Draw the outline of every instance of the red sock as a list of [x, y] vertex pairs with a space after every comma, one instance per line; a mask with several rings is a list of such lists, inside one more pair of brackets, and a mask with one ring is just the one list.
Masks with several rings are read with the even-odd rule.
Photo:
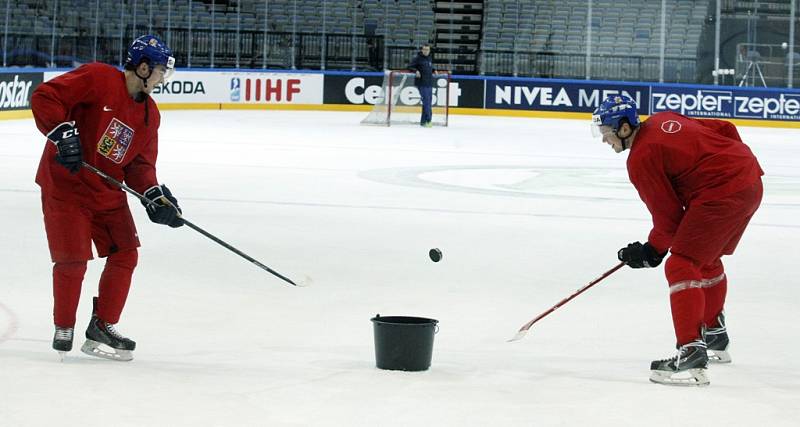
[[128, 296], [133, 272], [138, 260], [138, 253], [136, 249], [132, 249], [115, 253], [108, 256], [105, 267], [100, 279], [99, 290], [99, 296], [97, 302], [97, 316], [101, 319], [109, 323], [114, 324], [118, 323], [121, 314]]
[[683, 345], [700, 338], [700, 331], [704, 321], [705, 300], [700, 269], [692, 259], [681, 255], [673, 253], [667, 260], [665, 267], [665, 271], [670, 288], [670, 301], [674, 328], [678, 345]]
[[671, 294], [670, 299], [674, 328], [678, 345], [683, 345], [700, 338], [700, 330], [703, 323], [703, 319], [705, 300], [703, 290], [699, 288], [688, 288]]
[[704, 322], [708, 328], [719, 326], [717, 317], [723, 309], [725, 303], [727, 291], [727, 278], [720, 265], [719, 269], [708, 274], [704, 271], [703, 277], [705, 301]]
[[53, 267], [54, 324], [59, 327], [66, 328], [74, 328], [76, 321], [76, 313], [80, 296], [82, 283], [87, 267], [87, 261], [80, 261], [78, 262], [56, 262]]

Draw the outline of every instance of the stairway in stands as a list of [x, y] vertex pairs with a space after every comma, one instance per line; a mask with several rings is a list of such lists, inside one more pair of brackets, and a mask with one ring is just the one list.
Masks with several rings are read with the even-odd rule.
[[477, 74], [477, 59], [481, 40], [483, 16], [483, 0], [436, 0], [434, 4], [435, 22], [435, 29], [434, 56], [436, 69], [448, 69], [454, 74]]

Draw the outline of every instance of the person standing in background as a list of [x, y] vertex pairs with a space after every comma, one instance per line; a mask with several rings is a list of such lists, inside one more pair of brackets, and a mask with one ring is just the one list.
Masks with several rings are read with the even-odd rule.
[[421, 97], [422, 109], [420, 125], [424, 127], [431, 127], [432, 113], [432, 95], [433, 75], [435, 71], [433, 67], [431, 53], [431, 46], [427, 43], [422, 45], [421, 49], [408, 66], [408, 69], [415, 72], [415, 85], [418, 89]]

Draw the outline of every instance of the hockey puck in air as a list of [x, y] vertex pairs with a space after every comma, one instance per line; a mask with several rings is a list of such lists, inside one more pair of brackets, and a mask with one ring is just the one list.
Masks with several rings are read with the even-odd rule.
[[441, 250], [437, 248], [432, 248], [434, 249], [430, 249], [429, 254], [430, 259], [434, 262], [439, 262], [442, 258], [442, 254]]

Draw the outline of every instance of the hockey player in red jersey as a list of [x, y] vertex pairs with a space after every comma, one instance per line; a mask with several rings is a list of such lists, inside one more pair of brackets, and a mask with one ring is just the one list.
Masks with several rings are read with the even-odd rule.
[[749, 147], [743, 143], [734, 125], [726, 121], [709, 119], [697, 120], [671, 112], [659, 113], [640, 123], [635, 102], [627, 96], [610, 96], [593, 113], [593, 130], [618, 153], [629, 149], [627, 164], [629, 177], [651, 214], [653, 224], [646, 243], [634, 242], [618, 251], [618, 259], [633, 268], [657, 267], [670, 251], [670, 255], [665, 264], [674, 329], [676, 334], [678, 354], [673, 358], [651, 362], [651, 381], [664, 384], [687, 385], [705, 385], [709, 384], [705, 371], [708, 361], [730, 362], [728, 351], [729, 342], [723, 312], [727, 287], [727, 278], [720, 257], [733, 253], [747, 225], [760, 204], [763, 192], [761, 178], [763, 172]]
[[[52, 347], [62, 355], [72, 349], [73, 333], [81, 288], [88, 261], [93, 258], [91, 246], [93, 241], [98, 256], [106, 259], [91, 320], [86, 332], [87, 340], [82, 349], [85, 353], [115, 360], [131, 360], [135, 342], [119, 334], [114, 326], [119, 320], [128, 295], [133, 271], [137, 264], [139, 240], [125, 194], [90, 171], [82, 168], [82, 161], [90, 164], [156, 202], [158, 206], [146, 205], [147, 213], [153, 222], [176, 227], [183, 225], [177, 202], [166, 186], [157, 184], [156, 169], [160, 115], [156, 105], [149, 95], [155, 86], [164, 81], [174, 71], [174, 59], [168, 47], [154, 36], [141, 36], [129, 47], [124, 71], [99, 63], [86, 64], [40, 85], [32, 95], [31, 106], [37, 127], [48, 138], [35, 179], [41, 188], [42, 206], [46, 233], [53, 265], [53, 286], [55, 334]], [[101, 344], [111, 347], [109, 352]]]

